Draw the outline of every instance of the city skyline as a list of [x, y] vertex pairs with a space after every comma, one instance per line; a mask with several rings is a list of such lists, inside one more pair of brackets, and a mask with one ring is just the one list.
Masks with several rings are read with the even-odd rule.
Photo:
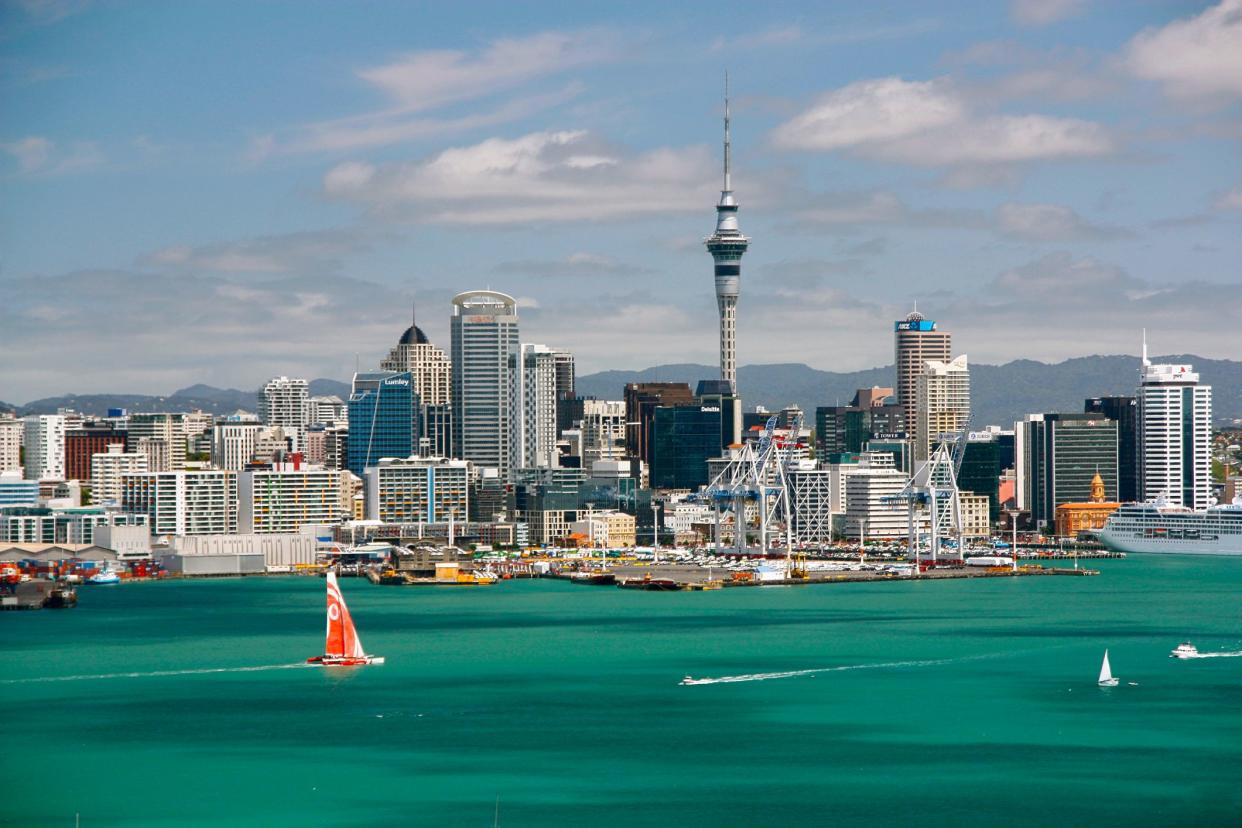
[[[718, 20], [652, 6], [643, 29], [583, 9], [562, 17], [462, 22], [446, 10], [409, 28], [325, 8], [310, 21], [282, 3], [255, 10], [248, 30], [207, 6], [187, 6], [175, 19], [123, 4], [21, 4], [5, 8], [8, 60], [0, 87], [13, 117], [0, 135], [8, 199], [0, 212], [3, 249], [0, 386], [11, 403], [57, 393], [114, 390], [160, 393], [195, 382], [253, 388], [274, 375], [348, 377], [356, 361], [373, 368], [406, 326], [414, 292], [429, 340], [446, 349], [451, 296], [488, 285], [516, 296], [528, 339], [573, 351], [581, 372], [679, 362], [715, 363], [717, 312], [703, 277], [702, 232], [719, 183], [720, 72], [731, 71], [736, 186], [746, 195], [748, 229], [756, 236], [737, 333], [738, 365], [789, 362], [842, 371], [889, 364], [888, 328], [914, 305], [957, 335], [958, 350], [983, 363], [1136, 351], [1137, 328], [1148, 327], [1156, 349], [1235, 357], [1242, 302], [1235, 289], [1242, 185], [1237, 155], [1242, 3], [1211, 4], [968, 4], [939, 18], [905, 3], [859, 11], [733, 7]], [[345, 21], [371, 39], [308, 59], [204, 54], [190, 79], [202, 94], [185, 110], [158, 61], [191, 71], [179, 53], [204, 30], [245, 43], [283, 25], [285, 50], [324, 40]], [[1207, 59], [1174, 67], [1152, 59], [1162, 50], [1192, 49]], [[108, 31], [115, 56], [81, 47]], [[245, 77], [249, 95], [230, 93]]]

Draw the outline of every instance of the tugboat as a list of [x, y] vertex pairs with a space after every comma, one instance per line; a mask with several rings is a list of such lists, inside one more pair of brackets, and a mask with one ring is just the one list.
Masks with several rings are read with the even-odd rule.
[[324, 655], [307, 658], [307, 663], [325, 666], [360, 666], [385, 663], [383, 657], [366, 654], [357, 635], [355, 627], [337, 583], [336, 574], [330, 570], [326, 575], [327, 593], [327, 627], [325, 651]]

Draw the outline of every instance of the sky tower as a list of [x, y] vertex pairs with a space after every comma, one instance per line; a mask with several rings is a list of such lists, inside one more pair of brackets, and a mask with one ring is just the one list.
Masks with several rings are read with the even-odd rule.
[[717, 225], [714, 233], [705, 240], [705, 246], [714, 259], [715, 288], [720, 318], [720, 361], [721, 379], [728, 382], [736, 394], [736, 355], [735, 346], [736, 324], [736, 309], [740, 288], [740, 262], [749, 245], [749, 239], [742, 234], [738, 225], [738, 204], [733, 194], [731, 182], [731, 153], [728, 79], [726, 73], [725, 87], [723, 187], [717, 209]]

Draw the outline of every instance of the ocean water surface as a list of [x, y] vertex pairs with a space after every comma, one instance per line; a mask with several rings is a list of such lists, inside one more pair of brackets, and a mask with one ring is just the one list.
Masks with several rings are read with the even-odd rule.
[[[399, 588], [344, 578], [342, 586], [368, 651], [387, 657], [386, 665], [339, 672], [300, 665], [323, 646], [324, 581], [293, 577], [142, 583], [82, 588], [76, 610], [0, 614], [0, 707], [5, 725], [0, 770], [6, 786], [0, 824], [108, 826], [262, 825], [693, 826], [796, 825], [1242, 825], [1242, 657], [1173, 661], [1167, 652], [1184, 639], [1204, 650], [1242, 650], [1242, 559], [1133, 557], [1099, 563], [1102, 576], [733, 589], [706, 593], [644, 593], [547, 581], [514, 581], [487, 588]], [[1100, 690], [1094, 681], [1106, 646], [1120, 687]], [[720, 681], [680, 687], [684, 675]]]

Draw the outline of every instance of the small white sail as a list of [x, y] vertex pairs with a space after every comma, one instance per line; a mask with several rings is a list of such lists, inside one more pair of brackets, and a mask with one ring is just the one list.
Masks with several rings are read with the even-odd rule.
[[1099, 686], [1115, 686], [1119, 680], [1113, 677], [1108, 656], [1108, 650], [1106, 650], [1103, 659], [1098, 681]]

